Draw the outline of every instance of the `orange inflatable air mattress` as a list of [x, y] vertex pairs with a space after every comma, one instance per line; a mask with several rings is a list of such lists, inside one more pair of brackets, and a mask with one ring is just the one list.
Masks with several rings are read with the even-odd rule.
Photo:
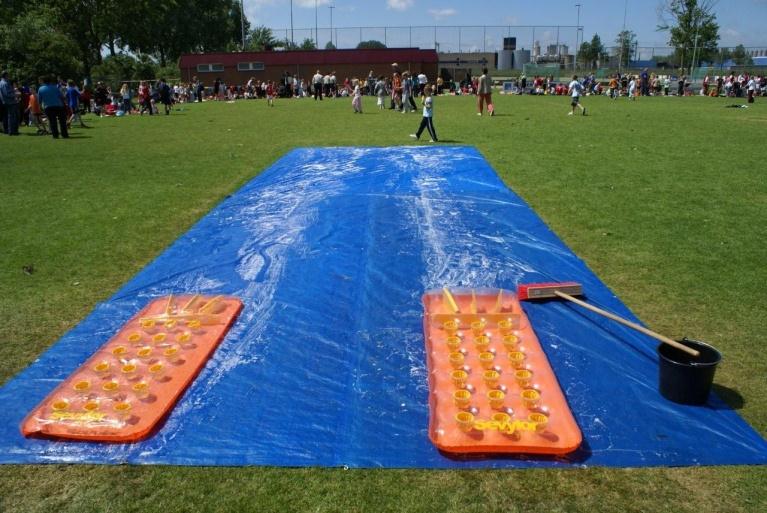
[[559, 455], [568, 453], [579, 447], [582, 436], [546, 357], [514, 293], [496, 289], [444, 289], [439, 291], [429, 291], [422, 297], [425, 309], [424, 327], [429, 374], [430, 400], [429, 437], [439, 449], [451, 453], [530, 453]]
[[224, 296], [209, 297], [197, 295], [157, 298], [124, 325], [115, 335], [36, 407], [21, 424], [23, 435], [114, 442], [134, 442], [148, 436], [157, 424], [169, 411], [211, 355], [230, 327], [243, 306], [238, 299]]

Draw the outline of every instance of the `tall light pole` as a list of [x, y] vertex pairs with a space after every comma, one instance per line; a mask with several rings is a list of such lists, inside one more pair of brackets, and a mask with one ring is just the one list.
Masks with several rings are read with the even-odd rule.
[[698, 48], [698, 42], [700, 37], [697, 32], [697, 29], [696, 32], [694, 43], [694, 47], [690, 69], [690, 74], [691, 82], [692, 82], [695, 66], [696, 68], [696, 59]]
[[694, 15], [699, 13], [693, 11], [694, 16], [693, 17], [693, 22], [695, 26], [694, 46], [692, 58], [690, 68], [690, 75], [691, 83], [693, 77], [694, 69], [696, 62], [696, 55], [698, 46], [699, 34], [699, 29], [700, 27], [699, 22], [700, 20], [698, 16]]
[[241, 27], [242, 41], [241, 50], [244, 51], [246, 42], [245, 39], [245, 29], [244, 4], [244, 0], [241, 0]]
[[291, 34], [291, 45], [293, 46], [295, 45], [294, 41], [293, 22], [293, 4], [292, 0], [290, 2], [290, 14]]
[[333, 44], [333, 9], [335, 9], [335, 5], [330, 5], [328, 6], [330, 13], [330, 42], [332, 46], [336, 46], [334, 45]]
[[623, 27], [621, 35], [621, 46], [619, 60], [619, 74], [622, 74], [622, 64], [624, 47], [626, 27], [627, 9], [628, 0], [625, 0], [624, 7], [624, 14]]
[[319, 44], [318, 37], [318, 0], [315, 0], [315, 33], [314, 37], [315, 41], [315, 46], [317, 49]]
[[573, 68], [575, 71], [577, 63], [577, 56], [580, 48], [579, 41], [579, 37], [581, 29], [580, 28], [580, 14], [581, 4], [574, 4], [577, 9], [577, 13], [576, 36], [576, 44], [575, 51], [574, 66]]

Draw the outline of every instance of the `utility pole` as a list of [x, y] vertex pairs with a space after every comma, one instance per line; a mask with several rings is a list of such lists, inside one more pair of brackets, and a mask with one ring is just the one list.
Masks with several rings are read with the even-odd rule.
[[318, 0], [315, 0], [315, 31], [314, 38], [315, 48], [317, 49], [319, 48], [318, 31]]
[[575, 56], [573, 66], [574, 71], [577, 65], [577, 57], [580, 47], [579, 41], [580, 31], [581, 33], [580, 24], [580, 14], [581, 4], [574, 4], [577, 9], [577, 13], [576, 36], [576, 41]]
[[294, 38], [293, 17], [293, 4], [292, 0], [290, 2], [290, 14], [291, 32], [291, 36], [290, 34], [291, 40], [291, 45], [295, 47]]
[[621, 35], [621, 44], [619, 60], [619, 74], [622, 74], [622, 66], [624, 46], [625, 39], [627, 11], [628, 0], [625, 0], [624, 7], [624, 14], [623, 27]]
[[693, 17], [695, 28], [694, 46], [690, 68], [690, 78], [692, 83], [693, 74], [696, 62], [696, 55], [698, 46], [699, 34], [699, 20], [697, 16]]
[[241, 50], [244, 51], [246, 42], [245, 39], [245, 28], [244, 19], [245, 21], [244, 12], [244, 0], [241, 0], [241, 27], [242, 41]]
[[328, 7], [330, 11], [330, 42], [333, 47], [333, 9], [335, 9], [335, 5], [329, 5]]

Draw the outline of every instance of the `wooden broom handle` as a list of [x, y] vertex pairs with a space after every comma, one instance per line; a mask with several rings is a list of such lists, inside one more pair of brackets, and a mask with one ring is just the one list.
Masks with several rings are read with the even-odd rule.
[[554, 293], [559, 297], [577, 304], [593, 312], [608, 318], [651, 337], [685, 352], [693, 356], [698, 357], [700, 352], [676, 341], [648, 329], [640, 325], [625, 319], [605, 310], [601, 309], [555, 289]]

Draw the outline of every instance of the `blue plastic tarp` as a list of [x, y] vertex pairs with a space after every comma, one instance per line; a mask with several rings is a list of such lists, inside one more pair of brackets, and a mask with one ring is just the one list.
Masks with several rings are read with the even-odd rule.
[[[513, 457], [456, 460], [438, 452], [428, 439], [428, 390], [422, 324], [422, 292], [443, 286], [490, 286], [514, 290], [518, 283], [573, 280], [582, 283], [590, 301], [630, 318], [634, 317], [613, 293], [549, 230], [528, 205], [506, 187], [482, 156], [470, 147], [428, 147], [299, 149], [291, 152], [222, 203], [25, 370], [0, 389], [0, 463], [59, 462], [209, 465], [250, 465], [388, 467], [662, 466], [767, 463], [767, 443], [715, 395], [704, 407], [678, 406], [658, 394], [655, 343], [646, 337], [564, 302], [525, 303], [525, 308], [554, 369], [585, 439], [581, 448], [567, 458]], [[18, 430], [23, 417], [148, 302], [159, 295], [190, 293], [238, 295], [245, 305], [238, 321], [154, 437], [134, 444], [106, 444], [25, 439]]]

